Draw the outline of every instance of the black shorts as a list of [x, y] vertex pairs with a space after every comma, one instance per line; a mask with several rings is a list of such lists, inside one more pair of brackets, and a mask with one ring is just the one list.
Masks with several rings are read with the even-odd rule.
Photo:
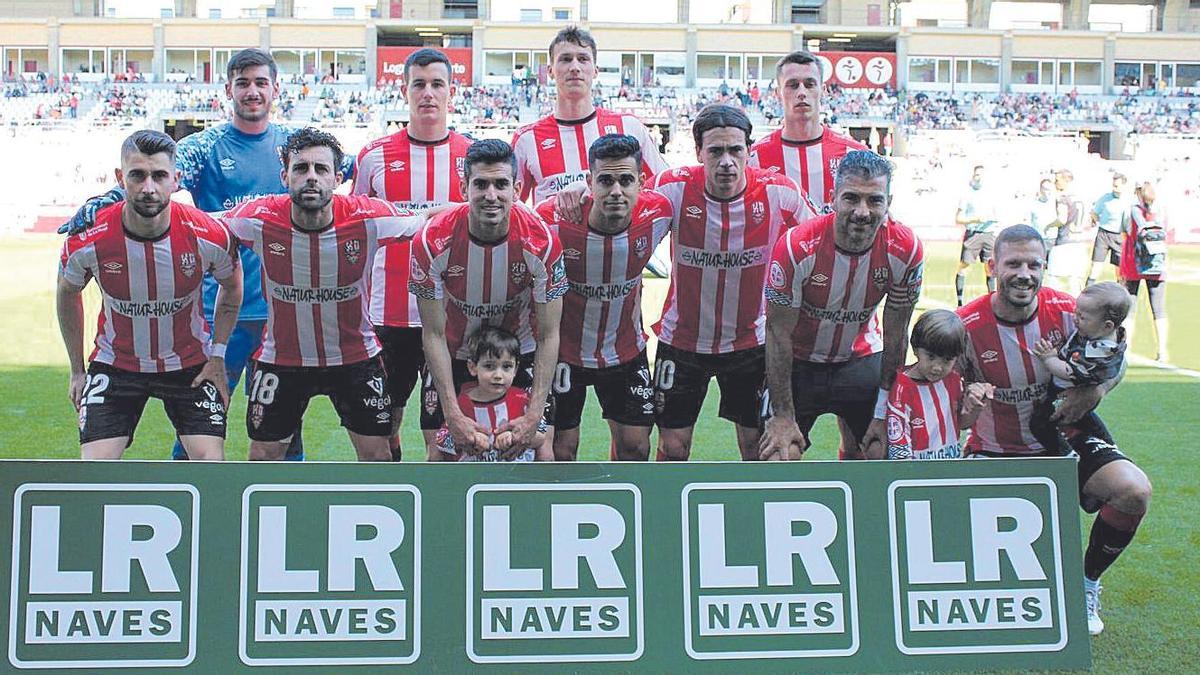
[[[422, 404], [420, 418], [420, 429], [427, 431], [436, 431], [444, 425], [445, 421], [439, 398], [432, 376], [427, 367], [422, 370]], [[518, 360], [517, 369], [512, 386], [530, 390], [533, 383], [533, 373], [534, 353], [520, 355]], [[464, 383], [475, 381], [468, 369], [466, 360], [452, 359], [452, 376], [455, 393], [459, 391]], [[548, 424], [552, 418], [552, 407], [550, 403], [553, 397], [548, 397], [546, 412]]]
[[403, 408], [412, 392], [419, 378], [425, 362], [422, 341], [422, 328], [405, 327], [375, 326], [374, 329], [382, 347], [381, 355], [386, 373], [388, 390], [394, 408]]
[[986, 262], [993, 257], [995, 234], [990, 232], [965, 231], [959, 260], [964, 264], [971, 264], [975, 262]]
[[[1116, 461], [1133, 461], [1120, 452], [1108, 429], [1100, 421], [1099, 428], [1092, 433], [1078, 433], [1066, 439], [1071, 451], [1069, 455], [1077, 458], [1079, 501], [1081, 508], [1088, 513], [1096, 513], [1104, 502], [1086, 495], [1084, 488], [1093, 475], [1106, 465]], [[1018, 455], [981, 452], [975, 456], [996, 457], [1059, 457], [1064, 456], [1061, 450], [1051, 449], [1032, 455]]]
[[655, 396], [656, 420], [659, 427], [667, 429], [688, 428], [694, 426], [706, 396], [711, 378], [716, 377], [721, 395], [719, 416], [743, 427], [756, 428], [760, 426], [759, 410], [764, 388], [765, 366], [765, 347], [759, 347], [722, 354], [703, 354], [677, 349], [668, 344], [659, 343], [655, 364]]
[[80, 444], [123, 436], [132, 439], [148, 398], [152, 397], [160, 400], [178, 436], [201, 435], [225, 438], [226, 432], [227, 412], [216, 387], [208, 382], [199, 387], [192, 387], [191, 383], [204, 366], [200, 365], [165, 373], [142, 373], [122, 370], [103, 363], [93, 362], [89, 366], [79, 414]]
[[[1161, 279], [1144, 279], [1147, 289], [1152, 314], [1154, 319], [1167, 319], [1165, 300], [1165, 281]], [[1133, 297], [1135, 307], [1140, 284], [1143, 280], [1133, 279], [1124, 281], [1126, 289]]]
[[1122, 234], [1110, 232], [1100, 229], [1097, 232], [1092, 252], [1092, 262], [1102, 262], [1107, 251], [1110, 264], [1116, 266], [1120, 264], [1120, 258], [1122, 250]]
[[325, 395], [330, 398], [344, 428], [361, 435], [383, 437], [390, 436], [392, 421], [392, 400], [388, 392], [382, 358], [376, 357], [352, 364], [324, 367], [294, 367], [255, 362], [250, 381], [250, 393], [247, 411], [246, 426], [249, 439], [257, 441], [283, 441], [295, 432], [310, 401], [314, 396]]
[[[840, 363], [817, 363], [795, 360], [793, 364], [791, 383], [796, 422], [802, 432], [807, 436], [821, 414], [834, 414], [846, 422], [858, 442], [861, 442], [874, 416], [874, 411], [880, 388], [882, 354], [878, 353]], [[764, 414], [770, 414], [769, 395], [763, 405]]]
[[654, 391], [646, 352], [644, 350], [635, 358], [624, 364], [600, 369], [582, 367], [562, 362], [558, 363], [551, 387], [551, 396], [554, 400], [555, 426], [560, 429], [574, 429], [580, 425], [588, 385], [593, 386], [601, 406], [604, 419], [631, 426], [650, 427], [654, 421]]

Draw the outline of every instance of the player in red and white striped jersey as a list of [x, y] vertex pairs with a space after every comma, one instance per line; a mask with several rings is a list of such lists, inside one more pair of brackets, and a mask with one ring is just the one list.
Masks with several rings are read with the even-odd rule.
[[564, 321], [560, 331], [559, 360], [552, 383], [555, 417], [554, 451], [557, 460], [574, 460], [577, 455], [580, 419], [588, 385], [593, 385], [612, 434], [614, 458], [622, 460], [647, 460], [654, 408], [641, 305], [642, 273], [657, 245], [668, 235], [672, 222], [672, 205], [658, 192], [642, 190], [641, 153], [637, 139], [626, 135], [605, 135], [590, 147], [588, 185], [591, 196], [580, 221], [571, 221], [557, 212], [555, 198], [539, 203], [537, 210], [562, 242], [569, 290], [564, 297]]
[[[451, 93], [450, 61], [442, 51], [424, 47], [409, 55], [404, 64], [404, 81], [401, 90], [409, 105], [411, 120], [405, 129], [371, 142], [358, 155], [353, 193], [382, 198], [402, 208], [415, 211], [463, 201], [462, 180], [464, 157], [472, 140], [448, 129], [448, 103]], [[411, 239], [398, 239], [379, 248], [374, 258], [371, 276], [369, 316], [381, 345], [393, 410], [393, 431], [390, 442], [394, 461], [400, 461], [401, 453], [399, 429], [405, 405], [424, 365], [419, 314], [415, 297], [408, 291], [411, 251]], [[427, 451], [434, 454], [435, 431], [427, 430], [425, 436]]]
[[[968, 381], [983, 381], [995, 386], [994, 400], [974, 424], [966, 446], [967, 453], [977, 456], [1022, 457], [1057, 454], [1057, 449], [1044, 449], [1029, 430], [1034, 406], [1042, 397], [1053, 376], [1031, 349], [1042, 338], [1061, 344], [1074, 329], [1075, 300], [1068, 295], [1042, 286], [1047, 251], [1040, 232], [1024, 224], [1002, 230], [996, 239], [989, 271], [996, 280], [997, 290], [958, 309], [967, 331], [967, 349], [962, 372]], [[1099, 577], [1129, 544], [1147, 510], [1153, 490], [1145, 474], [1118, 449], [1107, 429], [1098, 435], [1076, 434], [1067, 440], [1078, 459], [1080, 502], [1086, 512], [1098, 511], [1084, 558], [1085, 593], [1090, 633], [1095, 634], [1104, 630], [1099, 615]], [[1071, 424], [1096, 406], [1119, 381], [1121, 376], [1097, 386], [1072, 387], [1064, 391], [1054, 421]]]
[[555, 194], [565, 187], [584, 179], [588, 163], [588, 149], [598, 137], [608, 134], [632, 135], [640, 143], [643, 155], [643, 177], [647, 180], [666, 169], [667, 165], [643, 124], [636, 116], [594, 107], [592, 85], [598, 73], [596, 61], [597, 49], [595, 41], [587, 31], [571, 26], [558, 32], [549, 47], [550, 72], [556, 86], [555, 113], [518, 130], [513, 138], [512, 145], [517, 158], [521, 201], [525, 201], [531, 193], [535, 204]]
[[846, 153], [855, 150], [868, 150], [867, 146], [849, 137], [837, 133], [823, 124], [820, 118], [823, 88], [823, 76], [821, 62], [811, 52], [800, 50], [784, 56], [776, 66], [776, 92], [782, 105], [784, 123], [781, 128], [760, 139], [752, 145], [750, 164], [765, 170], [784, 174], [796, 182], [821, 213], [830, 213], [834, 194], [834, 180], [838, 165]]
[[741, 110], [727, 105], [710, 105], [698, 114], [692, 128], [701, 165], [673, 169], [656, 177], [653, 187], [672, 202], [672, 278], [660, 321], [654, 326], [660, 341], [656, 359], [657, 422], [660, 429], [660, 457], [683, 460], [689, 456], [693, 428], [712, 377], [717, 377], [722, 393], [720, 416], [734, 422], [743, 459], [758, 458], [759, 410], [764, 363], [763, 283], [770, 251], [783, 231], [814, 215], [811, 206], [789, 178], [747, 167], [752, 124]]
[[341, 149], [335, 137], [315, 129], [305, 129], [293, 135], [284, 149], [285, 175], [290, 194], [264, 197], [239, 205], [222, 218], [243, 243], [259, 255], [269, 315], [261, 346], [256, 354], [247, 421], [251, 459], [280, 459], [312, 395], [327, 394], [333, 401], [361, 460], [385, 461], [391, 458], [387, 443], [391, 425], [391, 403], [385, 387], [385, 375], [378, 357], [380, 347], [367, 316], [367, 288], [371, 262], [381, 240], [414, 235], [424, 217], [401, 211], [386, 201], [362, 196], [333, 195], [332, 191], [341, 181]]
[[955, 370], [956, 363], [963, 353], [965, 342], [965, 330], [961, 320], [952, 310], [936, 309], [925, 312], [913, 327], [911, 341], [917, 362], [900, 369], [891, 388], [887, 404], [888, 459], [949, 459], [962, 457], [962, 450], [959, 441], [960, 429], [970, 428], [991, 396], [992, 387], [984, 383], [972, 383], [964, 390], [962, 378]]
[[457, 403], [458, 387], [467, 380], [465, 337], [484, 325], [500, 326], [517, 335], [521, 343], [521, 372], [516, 386], [531, 387], [530, 412], [511, 423], [515, 442], [529, 445], [540, 422], [559, 348], [559, 324], [566, 283], [560, 243], [539, 216], [529, 208], [514, 203], [516, 184], [515, 161], [509, 144], [495, 139], [475, 142], [466, 152], [465, 171], [467, 204], [454, 206], [432, 218], [414, 241], [410, 289], [417, 297], [423, 328], [423, 347], [436, 398], [425, 392], [421, 428], [438, 429], [444, 421], [459, 448], [473, 445], [476, 424], [464, 415]]
[[[222, 459], [229, 392], [224, 375], [224, 349], [237, 318], [243, 287], [236, 240], [224, 227], [196, 208], [169, 202], [180, 177], [174, 163], [175, 143], [162, 132], [138, 131], [123, 143], [117, 178], [128, 198], [96, 213], [96, 226], [67, 239], [63, 246], [57, 289], [58, 317], [71, 368], [69, 395], [79, 413], [81, 452], [85, 459], [119, 459], [130, 441], [148, 397], [160, 398], [189, 455], [196, 459]], [[84, 374], [82, 288], [95, 279], [102, 295], [95, 346]], [[212, 345], [201, 307], [202, 277], [210, 272], [219, 284]]]
[[[766, 290], [768, 334], [768, 381], [773, 414], [767, 425], [763, 451], [770, 456], [781, 451], [786, 457], [807, 446], [807, 435], [819, 414], [832, 413], [847, 423], [862, 449], [877, 458], [883, 457], [885, 404], [889, 387], [907, 351], [907, 327], [922, 284], [923, 247], [910, 229], [889, 217], [891, 165], [870, 151], [850, 152], [839, 167], [833, 213], [809, 221], [788, 232], [774, 247]], [[875, 313], [885, 298], [882, 331]]]

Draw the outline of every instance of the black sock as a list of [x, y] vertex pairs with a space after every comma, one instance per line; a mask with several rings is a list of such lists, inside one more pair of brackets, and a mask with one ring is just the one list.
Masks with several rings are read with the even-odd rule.
[[1088, 545], [1084, 557], [1084, 571], [1087, 578], [1096, 581], [1106, 569], [1111, 566], [1134, 537], [1135, 531], [1120, 530], [1107, 522], [1099, 515], [1095, 520], [1091, 531]]
[[959, 272], [955, 277], [955, 286], [958, 306], [963, 306], [963, 298], [965, 282], [965, 275]]
[[996, 290], [995, 279], [991, 276], [986, 276], [986, 284], [989, 292], [993, 292]]

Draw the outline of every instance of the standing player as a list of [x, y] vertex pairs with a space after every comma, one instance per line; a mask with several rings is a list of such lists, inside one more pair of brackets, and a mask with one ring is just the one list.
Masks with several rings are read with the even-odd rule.
[[994, 196], [984, 186], [985, 169], [981, 164], [973, 168], [972, 176], [967, 192], [960, 200], [955, 217], [955, 222], [965, 228], [958, 266], [955, 277], [955, 287], [958, 306], [962, 306], [966, 274], [969, 267], [976, 262], [984, 263], [986, 283], [989, 291], [994, 290], [994, 281], [988, 269], [987, 262], [992, 258], [997, 220], [997, 210]]
[[1093, 229], [1083, 224], [1084, 213], [1082, 203], [1077, 199], [1073, 190], [1073, 173], [1067, 169], [1059, 169], [1054, 175], [1058, 221], [1054, 246], [1049, 251], [1046, 273], [1050, 278], [1051, 285], [1074, 296], [1082, 290], [1087, 272], [1089, 247], [1094, 241]]
[[781, 128], [755, 142], [751, 149], [750, 165], [783, 174], [795, 181], [820, 213], [829, 213], [834, 193], [834, 178], [838, 165], [848, 151], [869, 149], [865, 145], [849, 137], [837, 133], [820, 122], [824, 78], [821, 63], [812, 52], [797, 50], [781, 58], [776, 65], [776, 92], [782, 105], [784, 122]]
[[[767, 368], [771, 417], [766, 423], [762, 443], [762, 457], [794, 458], [808, 446], [807, 436], [819, 415], [834, 413], [850, 427], [863, 455], [881, 459], [884, 454], [886, 400], [896, 373], [906, 355], [908, 326], [923, 280], [923, 246], [910, 229], [889, 217], [891, 166], [887, 160], [869, 151], [852, 151], [843, 159], [836, 174], [834, 211], [791, 230], [775, 244], [765, 293], [767, 300]], [[882, 332], [876, 311], [885, 298]], [[862, 458], [859, 453], [846, 452], [846, 458]]]
[[1103, 264], [1106, 256], [1112, 266], [1119, 268], [1122, 250], [1122, 229], [1125, 222], [1129, 217], [1131, 205], [1125, 193], [1127, 177], [1120, 173], [1113, 173], [1111, 190], [1095, 201], [1090, 213], [1091, 222], [1097, 227], [1087, 274], [1086, 286], [1095, 283], [1098, 273], [1095, 268], [1099, 264]]
[[[994, 457], [1027, 457], [1057, 454], [1057, 449], [1045, 449], [1030, 430], [1035, 404], [1043, 397], [1052, 375], [1030, 348], [1043, 338], [1058, 343], [1074, 331], [1075, 299], [1061, 292], [1041, 287], [1046, 254], [1040, 233], [1028, 226], [1018, 225], [1004, 229], [998, 236], [992, 266], [999, 288], [957, 310], [967, 329], [967, 349], [963, 375], [967, 380], [986, 382], [995, 386], [994, 399], [974, 424], [966, 445], [967, 454]], [[1152, 488], [1145, 474], [1119, 451], [1106, 429], [1096, 435], [1078, 434], [1067, 440], [1077, 456], [1081, 507], [1090, 514], [1098, 510], [1084, 558], [1084, 570], [1089, 632], [1094, 635], [1104, 630], [1099, 614], [1100, 576], [1130, 543], [1148, 509]], [[1095, 407], [1120, 380], [1120, 376], [1095, 386], [1073, 387], [1065, 391], [1054, 421], [1071, 424]]]
[[670, 200], [672, 207], [672, 278], [660, 321], [654, 326], [660, 341], [655, 362], [655, 389], [660, 459], [686, 460], [690, 453], [693, 429], [712, 378], [716, 377], [721, 390], [720, 416], [734, 423], [742, 459], [751, 460], [759, 458], [759, 403], [763, 387], [765, 342], [763, 284], [770, 251], [785, 229], [816, 215], [790, 178], [747, 166], [752, 126], [743, 111], [727, 105], [709, 105], [696, 116], [692, 130], [700, 165], [673, 169], [657, 176], [654, 188]]
[[421, 216], [404, 216], [390, 203], [362, 196], [333, 195], [333, 190], [344, 179], [339, 170], [343, 159], [341, 147], [332, 135], [310, 128], [292, 134], [282, 152], [289, 195], [264, 196], [233, 209], [225, 218], [234, 233], [263, 259], [262, 274], [269, 312], [262, 345], [256, 353], [247, 418], [251, 460], [280, 460], [313, 395], [329, 395], [361, 461], [388, 461], [392, 406], [379, 353], [381, 349], [367, 316], [367, 284], [374, 255], [381, 239], [413, 235], [423, 220]]
[[[228, 63], [225, 93], [232, 105], [231, 122], [211, 127], [180, 140], [175, 163], [181, 174], [178, 188], [188, 191], [196, 207], [208, 213], [224, 212], [243, 202], [265, 195], [287, 193], [279, 178], [282, 167], [280, 152], [296, 129], [269, 122], [270, 109], [280, 92], [276, 64], [268, 52], [254, 47], [236, 52]], [[242, 305], [237, 324], [231, 336], [225, 362], [230, 390], [235, 388], [252, 355], [259, 347], [268, 314], [267, 306], [262, 294], [259, 257], [243, 246], [239, 251], [245, 280]], [[111, 192], [102, 198], [89, 201], [66, 226], [73, 233], [88, 227], [97, 208], [122, 197], [119, 193]], [[217, 285], [213, 280], [206, 278], [204, 285], [204, 309], [206, 319], [211, 325]], [[303, 460], [301, 436], [298, 429], [286, 454], [289, 460]], [[347, 157], [341, 171], [348, 180], [353, 172], [353, 158]], [[176, 459], [188, 458], [178, 443], [173, 453]]]
[[[505, 442], [530, 448], [541, 421], [558, 353], [562, 298], [567, 286], [560, 244], [543, 221], [531, 209], [514, 203], [517, 189], [515, 159], [511, 146], [500, 140], [483, 140], [469, 146], [464, 167], [466, 204], [456, 205], [432, 218], [414, 241], [409, 289], [417, 296], [427, 368], [433, 380], [425, 385], [422, 429], [438, 430], [444, 423], [458, 448], [488, 449], [475, 444], [476, 433], [493, 436], [510, 429]], [[526, 414], [495, 429], [483, 429], [463, 412], [458, 403], [458, 387], [470, 380], [464, 338], [485, 325], [497, 325], [518, 336], [522, 345], [515, 385], [532, 389]], [[552, 459], [553, 453], [542, 447], [538, 459]]]
[[668, 167], [641, 121], [632, 115], [594, 107], [592, 87], [598, 72], [596, 63], [597, 43], [587, 31], [571, 25], [558, 32], [549, 46], [550, 69], [557, 91], [554, 113], [517, 131], [511, 144], [517, 159], [520, 200], [525, 201], [531, 193], [535, 204], [553, 195], [568, 185], [584, 179], [588, 160], [588, 148], [600, 136], [606, 134], [626, 134], [638, 139], [643, 155], [643, 177], [647, 180]]
[[[426, 47], [414, 52], [405, 60], [402, 90], [411, 111], [408, 128], [369, 143], [359, 154], [353, 192], [387, 200], [402, 208], [416, 211], [463, 200], [462, 177], [464, 157], [472, 140], [447, 128], [448, 104], [451, 93], [451, 64], [445, 53]], [[398, 239], [377, 250], [373, 264], [369, 316], [383, 349], [383, 356], [393, 408], [393, 429], [390, 441], [393, 459], [399, 462], [401, 455], [399, 429], [404, 407], [424, 365], [421, 343], [421, 324], [415, 297], [408, 290], [411, 250], [411, 239]], [[441, 452], [435, 447], [436, 431], [425, 430], [425, 440], [428, 456]]]
[[638, 141], [630, 135], [604, 135], [590, 146], [588, 184], [592, 199], [579, 222], [568, 220], [556, 211], [554, 198], [540, 203], [536, 209], [560, 239], [563, 247], [568, 287], [564, 302], [559, 359], [552, 383], [556, 428], [553, 443], [556, 460], [576, 460], [579, 437], [579, 426], [588, 386], [593, 384], [613, 437], [613, 456], [620, 460], [647, 460], [654, 405], [641, 308], [642, 273], [654, 250], [670, 231], [672, 206], [662, 194], [642, 190], [642, 156]]
[[[58, 317], [71, 368], [69, 395], [79, 414], [81, 454], [84, 459], [119, 459], [130, 442], [148, 397], [160, 398], [185, 448], [196, 459], [223, 459], [228, 389], [225, 385], [223, 357], [242, 297], [242, 279], [235, 250], [238, 243], [227, 230], [198, 209], [169, 201], [178, 181], [173, 140], [161, 132], [145, 130], [134, 133], [123, 142], [116, 179], [129, 198], [96, 212], [96, 226], [70, 238], [64, 243], [57, 292]], [[94, 349], [86, 375], [83, 368], [83, 324], [82, 288], [94, 278], [103, 297]], [[219, 285], [212, 343], [206, 325], [200, 319], [200, 278], [210, 272]]]

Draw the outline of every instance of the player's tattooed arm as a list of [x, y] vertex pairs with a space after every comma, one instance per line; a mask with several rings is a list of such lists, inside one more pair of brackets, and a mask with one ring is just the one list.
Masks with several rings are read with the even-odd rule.
[[[237, 322], [243, 295], [243, 277], [241, 267], [236, 267], [233, 272], [223, 279], [214, 277], [219, 285], [215, 301], [212, 340], [213, 344], [226, 345]], [[206, 381], [214, 385], [220, 394], [226, 406], [228, 406], [230, 395], [224, 357], [213, 354], [191, 384], [196, 388]]]
[[60, 274], [57, 284], [56, 295], [56, 307], [60, 331], [67, 354], [70, 367], [70, 378], [68, 396], [77, 411], [79, 408], [86, 378], [86, 373], [84, 364], [82, 287], [74, 285]]
[[766, 350], [766, 363], [768, 394], [768, 401], [771, 407], [771, 416], [767, 421], [759, 443], [760, 459], [799, 459], [810, 443], [796, 423], [791, 386], [791, 376], [793, 364], [793, 332], [800, 316], [800, 309], [769, 301], [767, 305], [766, 320], [767, 335]]

